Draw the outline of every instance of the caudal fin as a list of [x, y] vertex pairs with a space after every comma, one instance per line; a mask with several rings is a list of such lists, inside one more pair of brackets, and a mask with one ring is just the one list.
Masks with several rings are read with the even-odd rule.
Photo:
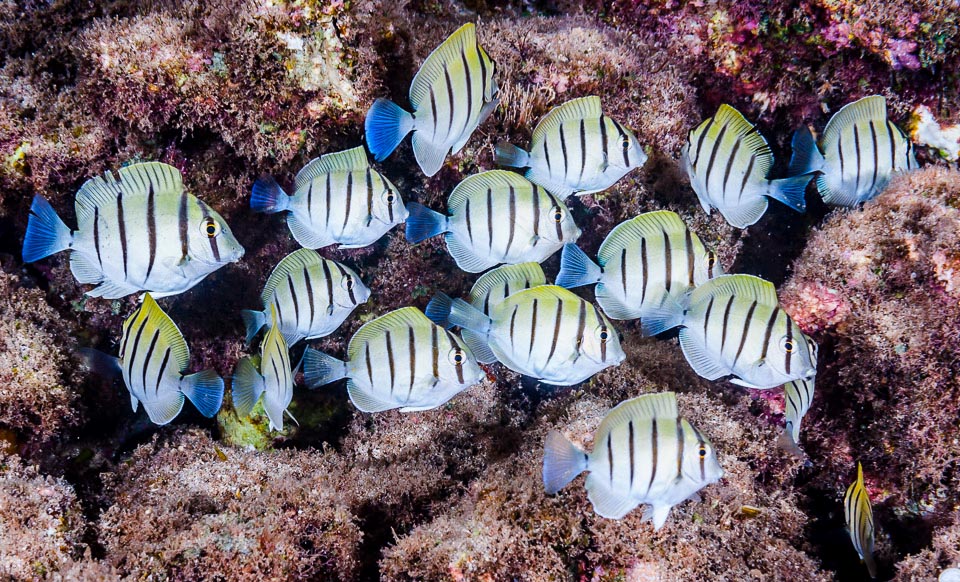
[[455, 325], [482, 335], [485, 335], [490, 331], [491, 319], [481, 311], [465, 301], [461, 299], [453, 299], [450, 303], [450, 311], [447, 319], [451, 325]]
[[371, 153], [378, 162], [384, 160], [393, 152], [403, 139], [413, 128], [414, 120], [412, 115], [391, 101], [380, 97], [372, 105], [365, 119], [365, 129], [367, 144]]
[[53, 254], [68, 249], [72, 243], [72, 233], [48, 202], [41, 195], [35, 195], [31, 206], [28, 224], [23, 245], [22, 255], [25, 262], [34, 262]]
[[528, 152], [508, 142], [499, 142], [495, 148], [495, 163], [502, 166], [521, 168], [529, 167], [530, 163]]
[[425, 315], [433, 322], [438, 325], [448, 329], [454, 325], [449, 322], [449, 317], [452, 305], [453, 299], [444, 293], [438, 292], [429, 302], [424, 311]]
[[407, 240], [412, 243], [417, 243], [447, 231], [447, 217], [420, 204], [412, 202], [406, 204], [408, 215], [406, 220], [405, 233]]
[[556, 285], [567, 288], [572, 288], [596, 283], [601, 279], [602, 269], [595, 263], [576, 244], [568, 243], [563, 246], [561, 258], [560, 269], [556, 279]]
[[817, 146], [814, 138], [809, 128], [804, 126], [794, 132], [791, 145], [792, 149], [791, 159], [789, 165], [788, 175], [795, 176], [812, 173], [822, 169], [825, 161], [823, 156]]
[[250, 345], [257, 333], [263, 328], [266, 323], [266, 317], [264, 312], [260, 311], [246, 310], [242, 310], [241, 315], [246, 331], [246, 344]]
[[267, 213], [277, 213], [288, 209], [290, 197], [282, 189], [273, 177], [266, 176], [259, 179], [255, 182], [252, 188], [251, 207], [254, 212]]
[[806, 208], [805, 199], [805, 193], [807, 186], [813, 177], [809, 174], [805, 174], [771, 181], [768, 190], [767, 195], [776, 200], [786, 205], [797, 212], [804, 213]]
[[244, 357], [239, 360], [232, 379], [232, 392], [233, 406], [238, 416], [243, 417], [249, 416], [264, 390], [264, 380], [250, 357]]
[[577, 447], [556, 430], [551, 430], [548, 434], [545, 441], [543, 465], [543, 480], [546, 492], [550, 494], [555, 494], [586, 469], [587, 465], [587, 456], [585, 452]]
[[346, 363], [327, 354], [308, 347], [304, 353], [302, 361], [304, 377], [305, 381], [309, 388], [314, 388], [334, 382], [347, 376], [347, 370]]
[[209, 418], [215, 416], [221, 408], [223, 398], [224, 384], [222, 378], [213, 370], [206, 370], [186, 376], [181, 381], [180, 388], [182, 393], [191, 401], [201, 414]]
[[685, 309], [678, 301], [668, 296], [664, 300], [659, 306], [654, 308], [644, 309], [641, 314], [641, 328], [642, 334], [646, 337], [651, 337], [659, 334], [679, 326], [683, 324]]

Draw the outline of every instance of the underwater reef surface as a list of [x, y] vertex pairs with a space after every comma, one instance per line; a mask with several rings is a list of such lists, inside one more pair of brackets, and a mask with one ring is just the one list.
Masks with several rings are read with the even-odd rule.
[[[867, 575], [843, 528], [842, 496], [861, 460], [877, 524], [876, 554], [882, 579], [932, 580], [960, 559], [960, 174], [941, 150], [918, 147], [923, 171], [896, 178], [882, 195], [858, 209], [827, 209], [808, 188], [808, 212], [800, 216], [774, 204], [757, 225], [741, 231], [702, 211], [677, 158], [690, 130], [726, 102], [754, 121], [784, 161], [793, 129], [806, 122], [819, 131], [839, 106], [869, 94], [885, 95], [892, 119], [912, 131], [916, 107], [925, 106], [944, 127], [960, 123], [960, 8], [955, 1], [591, 2], [171, 1], [0, 1], [0, 579], [74, 579], [573, 580], [863, 580]], [[188, 189], [221, 213], [247, 251], [241, 262], [221, 269], [184, 294], [162, 302], [191, 345], [191, 370], [211, 367], [227, 378], [246, 349], [239, 311], [259, 306], [259, 291], [275, 263], [297, 247], [280, 216], [254, 215], [249, 208], [250, 185], [263, 174], [275, 175], [283, 185], [312, 157], [362, 144], [364, 113], [377, 96], [405, 105], [410, 80], [431, 49], [465, 21], [478, 22], [478, 38], [496, 64], [501, 106], [436, 176], [424, 179], [407, 144], [378, 167], [408, 199], [441, 209], [451, 189], [468, 174], [493, 168], [493, 145], [501, 140], [527, 145], [533, 125], [552, 107], [572, 97], [600, 94], [605, 112], [632, 128], [651, 159], [610, 189], [570, 203], [591, 257], [612, 226], [643, 211], [672, 209], [717, 252], [726, 270], [763, 276], [777, 284], [785, 310], [820, 344], [816, 398], [800, 433], [806, 460], [777, 448], [784, 406], [780, 391], [755, 391], [701, 379], [688, 367], [675, 337], [644, 339], [636, 322], [618, 324], [628, 359], [573, 389], [530, 385], [499, 365], [489, 368], [488, 379], [435, 411], [362, 414], [351, 406], [341, 385], [295, 391], [291, 412], [299, 423], [270, 434], [264, 415], [241, 421], [227, 403], [215, 421], [188, 407], [170, 426], [154, 427], [143, 412], [131, 413], [128, 391], [83, 370], [75, 349], [93, 346], [115, 355], [122, 321], [136, 306], [136, 296], [114, 301], [85, 298], [64, 254], [25, 266], [20, 251], [32, 196], [40, 193], [74, 226], [73, 198], [83, 181], [132, 160], [158, 160], [180, 168]], [[636, 511], [617, 521], [596, 516], [579, 479], [556, 496], [545, 495], [540, 477], [544, 436], [553, 428], [587, 448], [606, 410], [628, 397], [667, 390], [677, 392], [681, 414], [711, 437], [726, 476], [701, 492], [702, 502], [680, 504], [657, 533]], [[370, 248], [321, 252], [357, 269], [373, 294], [337, 332], [311, 345], [339, 357], [360, 324], [405, 304], [423, 308], [436, 290], [463, 297], [475, 278], [458, 270], [438, 239], [411, 246], [398, 228]], [[549, 280], [557, 274], [557, 257], [543, 264]]]

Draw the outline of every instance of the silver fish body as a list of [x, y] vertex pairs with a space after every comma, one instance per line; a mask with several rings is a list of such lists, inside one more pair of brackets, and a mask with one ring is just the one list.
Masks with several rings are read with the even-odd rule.
[[816, 373], [816, 343], [804, 334], [790, 317], [779, 305], [774, 286], [765, 280], [749, 275], [725, 275], [710, 280], [694, 290], [679, 335], [681, 347], [688, 362], [699, 375], [712, 381], [726, 375], [733, 375], [732, 383], [751, 388], [768, 389], [799, 379], [812, 379]]
[[131, 404], [134, 412], [141, 402], [153, 423], [160, 425], [167, 424], [177, 416], [182, 409], [185, 397], [191, 400], [200, 412], [210, 418], [220, 410], [224, 388], [223, 381], [212, 369], [189, 375], [185, 374], [189, 361], [189, 352], [187, 344], [176, 325], [154, 300], [150, 294], [146, 293], [140, 306], [124, 321], [122, 332], [118, 362], [123, 380], [131, 395]]
[[120, 169], [115, 176], [109, 173], [86, 181], [76, 196], [77, 231], [70, 231], [42, 196], [34, 198], [23, 250], [24, 261], [31, 262], [63, 250], [70, 250], [71, 271], [80, 284], [98, 284], [86, 295], [113, 299], [148, 290], [157, 298], [182, 293], [222, 266], [240, 260], [244, 251], [221, 216], [199, 199], [185, 191], [180, 172], [172, 166], [155, 162], [133, 164]]
[[857, 480], [847, 488], [844, 498], [844, 515], [851, 540], [856, 550], [865, 564], [872, 579], [877, 577], [877, 568], [873, 556], [875, 528], [870, 499], [864, 484], [862, 466], [858, 461], [857, 470]]
[[709, 214], [712, 208], [717, 208], [728, 222], [738, 228], [745, 228], [757, 222], [766, 211], [769, 197], [778, 200], [799, 213], [805, 210], [804, 192], [812, 176], [805, 175], [773, 180], [768, 179], [768, 174], [773, 166], [774, 157], [766, 141], [754, 125], [745, 119], [736, 109], [724, 104], [713, 117], [706, 120], [691, 131], [681, 154], [681, 162], [704, 210]]
[[[605, 314], [614, 319], [626, 320], [639, 318], [643, 327], [647, 317], [666, 311], [681, 319], [690, 292], [697, 286], [724, 273], [715, 253], [702, 244], [697, 235], [690, 230], [677, 214], [669, 211], [656, 211], [643, 214], [617, 225], [601, 244], [596, 264], [575, 245], [565, 245], [557, 278], [557, 285], [569, 288], [596, 283], [596, 299]], [[644, 326], [644, 333], [651, 336], [657, 331]]]
[[563, 200], [573, 193], [587, 194], [606, 190], [633, 169], [641, 167], [646, 161], [647, 157], [633, 133], [612, 118], [603, 115], [600, 98], [595, 95], [571, 100], [551, 110], [534, 129], [529, 153], [508, 143], [497, 144], [497, 164], [528, 169], [525, 175], [529, 180], [542, 186]]
[[244, 357], [239, 361], [233, 377], [232, 386], [234, 408], [239, 416], [244, 417], [249, 416], [257, 402], [262, 396], [264, 409], [268, 417], [271, 430], [283, 430], [283, 416], [292, 401], [294, 381], [294, 372], [291, 366], [288, 345], [281, 333], [275, 306], [271, 310], [271, 325], [261, 344], [259, 357]]
[[691, 497], [702, 488], [719, 480], [724, 475], [710, 441], [685, 419], [679, 417], [675, 394], [667, 393], [643, 395], [623, 402], [608, 412], [597, 431], [592, 452], [586, 453], [574, 445], [557, 431], [551, 431], [546, 438], [543, 471], [544, 484], [547, 494], [555, 494], [581, 472], [587, 471], [586, 488], [595, 511], [603, 517], [619, 519], [641, 504], [651, 505], [643, 517], [652, 519], [655, 530], [663, 526], [672, 507]]
[[370, 166], [364, 148], [360, 147], [324, 155], [311, 161], [296, 176], [294, 193], [288, 196], [272, 178], [259, 179], [253, 186], [251, 206], [254, 211], [268, 213], [287, 212], [287, 223], [293, 236], [302, 247], [316, 249], [335, 244], [343, 248], [360, 248], [373, 244], [393, 228], [407, 219], [407, 212], [400, 194], [389, 180]]
[[459, 28], [427, 57], [411, 84], [409, 99], [414, 113], [409, 113], [387, 99], [376, 99], [365, 119], [366, 142], [378, 162], [390, 155], [408, 133], [413, 132], [412, 145], [417, 162], [425, 175], [432, 176], [439, 171], [447, 154], [460, 152], [477, 126], [491, 114], [498, 104], [497, 94], [499, 90], [494, 76], [496, 65], [477, 42], [475, 24], [469, 23]]
[[817, 189], [827, 204], [850, 207], [874, 198], [885, 188], [894, 174], [914, 170], [918, 168], [912, 143], [906, 134], [888, 119], [885, 99], [881, 96], [870, 96], [846, 105], [831, 118], [824, 130], [821, 154], [808, 128], [802, 128], [794, 137], [794, 156], [791, 162], [791, 173], [819, 172], [816, 181]]
[[359, 329], [349, 342], [346, 362], [309, 348], [304, 356], [304, 373], [307, 384], [314, 388], [346, 377], [349, 397], [358, 409], [365, 412], [377, 412], [397, 408], [404, 412], [428, 410], [439, 407], [464, 390], [480, 382], [485, 377], [471, 353], [456, 336], [432, 322], [416, 308], [404, 307], [369, 322]]
[[564, 243], [577, 240], [581, 233], [565, 204], [549, 192], [515, 173], [495, 170], [470, 176], [459, 184], [450, 195], [448, 202], [449, 217], [412, 203], [405, 231], [409, 241], [416, 242], [443, 233], [449, 251], [461, 269], [468, 272], [481, 272], [501, 263], [512, 264], [527, 262], [542, 262], [561, 248]]
[[427, 308], [435, 313], [449, 314], [444, 320], [474, 333], [463, 336], [480, 363], [499, 361], [513, 371], [538, 379], [547, 384], [572, 385], [583, 381], [606, 368], [618, 365], [625, 359], [618, 333], [607, 318], [594, 306], [566, 289], [551, 285], [541, 285], [514, 293], [492, 308], [489, 317], [463, 300], [454, 300], [442, 294], [436, 295]]
[[264, 307], [263, 311], [242, 311], [247, 330], [248, 344], [262, 327], [271, 325], [270, 310], [275, 308], [280, 331], [290, 347], [303, 339], [312, 339], [324, 337], [336, 330], [358, 305], [366, 302], [370, 295], [370, 290], [353, 270], [339, 262], [323, 258], [315, 250], [301, 249], [288, 255], [278, 263], [265, 284], [261, 297]]

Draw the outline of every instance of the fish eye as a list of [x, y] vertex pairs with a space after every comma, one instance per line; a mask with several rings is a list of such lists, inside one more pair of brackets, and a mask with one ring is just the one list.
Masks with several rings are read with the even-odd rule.
[[554, 210], [553, 217], [555, 221], [555, 222], [560, 223], [563, 219], [564, 214], [562, 209], [560, 207], [556, 206], [555, 205]]
[[716, 264], [716, 256], [714, 252], [710, 251], [708, 254], [708, 261], [707, 259], [708, 266], [708, 270], [712, 271], [714, 267]]
[[450, 359], [451, 363], [458, 367], [463, 365], [466, 360], [466, 354], [462, 349], [458, 348], [454, 348], [450, 353]]
[[352, 276], [348, 275], [344, 278], [344, 280], [343, 284], [348, 291], [350, 291], [354, 289], [354, 281]]
[[625, 150], [629, 148], [631, 144], [631, 143], [630, 139], [628, 135], [624, 135], [621, 140], [621, 144], [623, 149]]
[[792, 353], [796, 349], [796, 345], [793, 339], [788, 337], [781, 338], [780, 346], [782, 351], [786, 353]]
[[704, 458], [706, 456], [707, 452], [706, 447], [702, 444], [699, 448], [699, 454], [700, 458]]
[[211, 217], [207, 217], [201, 224], [201, 232], [209, 238], [215, 238], [221, 233], [221, 225], [216, 220]]
[[609, 337], [609, 332], [605, 329], [600, 332], [599, 337], [601, 342], [605, 343], [608, 341]]

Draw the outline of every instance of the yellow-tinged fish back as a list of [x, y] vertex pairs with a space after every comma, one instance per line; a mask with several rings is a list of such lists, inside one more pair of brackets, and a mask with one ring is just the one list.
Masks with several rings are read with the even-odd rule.
[[[852, 132], [855, 124], [860, 123], [865, 125], [872, 121], [880, 125], [887, 122], [887, 110], [884, 96], [875, 95], [863, 98], [842, 107], [828, 122], [824, 130], [822, 144], [825, 151], [830, 151], [830, 147], [840, 139], [843, 132], [848, 131]], [[850, 140], [852, 144], [853, 139], [851, 134]]]
[[521, 175], [514, 172], [502, 170], [490, 170], [469, 176], [458, 184], [448, 197], [448, 210], [450, 214], [454, 214], [465, 205], [467, 200], [473, 196], [482, 194], [490, 190], [507, 190], [511, 188], [522, 191], [532, 191], [536, 186]]
[[613, 428], [631, 420], [655, 419], [660, 420], [675, 419], [679, 416], [676, 395], [672, 391], [658, 394], [646, 394], [624, 401], [609, 411], [601, 423], [597, 431], [596, 442], [602, 441]]
[[182, 177], [178, 169], [170, 165], [157, 162], [146, 162], [129, 165], [118, 170], [116, 177], [108, 171], [104, 175], [95, 177], [86, 181], [76, 195], [75, 207], [78, 219], [78, 230], [85, 230], [85, 225], [94, 218], [94, 209], [116, 203], [118, 195], [122, 192], [125, 197], [147, 196], [152, 190], [155, 196], [179, 195], [183, 190]]
[[872, 555], [874, 543], [874, 523], [869, 495], [864, 484], [862, 466], [858, 461], [857, 468], [857, 480], [849, 486], [844, 497], [844, 512], [852, 543], [867, 567], [871, 578], [876, 578], [876, 566]]
[[619, 254], [623, 248], [629, 248], [640, 239], [668, 235], [684, 234], [688, 229], [686, 225], [674, 211], [660, 210], [642, 214], [619, 224], [610, 232], [600, 247], [597, 255], [601, 265], [605, 265], [615, 254]]
[[120, 360], [123, 360], [126, 355], [127, 347], [137, 340], [136, 336], [145, 337], [151, 337], [155, 331], [159, 331], [155, 353], [162, 353], [168, 347], [179, 372], [184, 372], [189, 362], [189, 349], [182, 334], [174, 322], [160, 307], [149, 293], [145, 293], [140, 307], [128, 317], [124, 324], [124, 331], [121, 346]]
[[537, 125], [532, 136], [532, 143], [538, 143], [545, 138], [549, 133], [555, 130], [567, 120], [596, 119], [602, 117], [602, 105], [599, 96], [589, 96], [571, 100], [551, 110]]
[[366, 343], [382, 337], [386, 332], [404, 328], [409, 326], [415, 330], [422, 329], [428, 329], [435, 325], [418, 308], [407, 306], [390, 312], [365, 324], [354, 334], [348, 345], [347, 352], [349, 360], [357, 360], [361, 355], [360, 350]]
[[[490, 302], [494, 305], [512, 294], [522, 290], [547, 284], [546, 279], [540, 264], [533, 261], [514, 265], [505, 265], [492, 270], [482, 275], [476, 282], [472, 288], [470, 294], [471, 303], [489, 315]], [[496, 300], [490, 299], [491, 294], [495, 294]], [[502, 297], [496, 291], [502, 290]]]
[[723, 275], [712, 279], [695, 289], [691, 297], [690, 305], [694, 305], [713, 297], [727, 296], [734, 295], [741, 299], [754, 300], [760, 305], [775, 307], [779, 305], [775, 286], [770, 282], [752, 275], [738, 274], [734, 275]]
[[410, 92], [410, 100], [412, 104], [426, 103], [429, 99], [431, 85], [443, 75], [445, 64], [460, 60], [461, 50], [466, 54], [471, 56], [476, 50], [476, 26], [472, 23], [466, 23], [453, 33], [428, 56], [412, 81]]
[[359, 146], [345, 151], [325, 154], [312, 160], [298, 172], [295, 181], [295, 187], [297, 191], [305, 187], [314, 179], [325, 174], [339, 171], [344, 172], [367, 169], [370, 165], [364, 146]]

